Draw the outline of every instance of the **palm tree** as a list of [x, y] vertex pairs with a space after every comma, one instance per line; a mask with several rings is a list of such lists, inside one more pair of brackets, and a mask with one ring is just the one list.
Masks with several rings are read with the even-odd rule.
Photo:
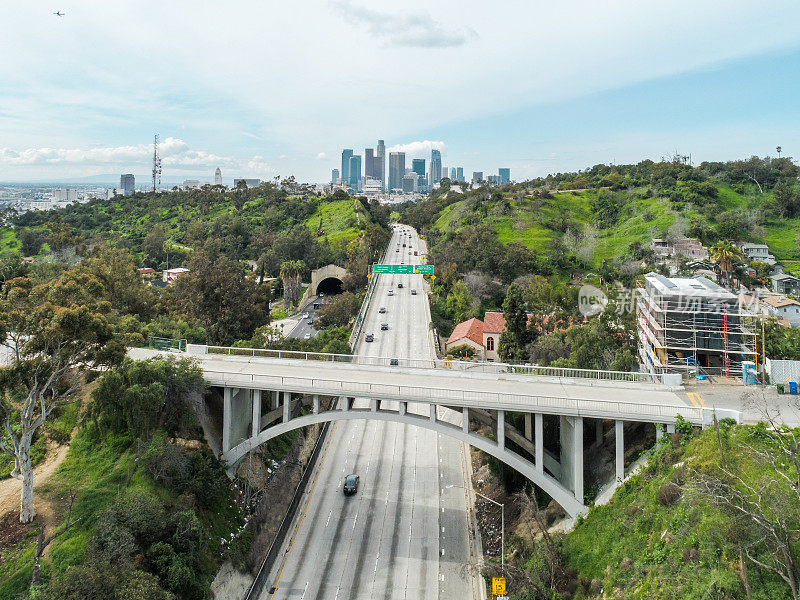
[[723, 240], [710, 248], [710, 258], [719, 266], [720, 270], [723, 274], [726, 283], [730, 283], [730, 274], [733, 269], [734, 261], [745, 260], [741, 248], [727, 240]]
[[306, 269], [305, 263], [301, 260], [286, 261], [281, 264], [280, 273], [283, 282], [284, 292], [284, 304], [285, 308], [295, 305], [300, 301], [301, 277]]

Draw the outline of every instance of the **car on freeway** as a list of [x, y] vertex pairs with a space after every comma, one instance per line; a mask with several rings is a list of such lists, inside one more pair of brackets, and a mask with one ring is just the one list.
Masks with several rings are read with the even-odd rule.
[[390, 366], [398, 366], [399, 364], [399, 359], [395, 358], [391, 358], [393, 359], [390, 359]]
[[304, 339], [309, 340], [311, 337], [311, 333], [306, 333], [304, 337]]
[[379, 313], [383, 314], [387, 312], [385, 307], [380, 307], [379, 309]]
[[398, 249], [396, 249], [396, 253], [399, 253], [401, 251]]
[[397, 289], [401, 289], [403, 288], [403, 284], [402, 283], [398, 283], [397, 287], [399, 288]]
[[368, 342], [374, 342], [374, 335], [372, 334], [367, 334], [365, 338], [365, 341]]
[[387, 295], [389, 296], [393, 296], [394, 294], [393, 290], [389, 290]]
[[320, 303], [315, 303], [314, 302], [313, 307], [315, 310], [320, 308], [321, 307]]
[[411, 295], [417, 295], [417, 291], [416, 289], [412, 289], [411, 291]]
[[404, 244], [403, 242], [402, 247], [404, 247], [405, 249], [406, 245], [405, 242]]
[[309, 317], [306, 322], [310, 325], [313, 324], [314, 319], [312, 318], [314, 317]]
[[355, 474], [350, 474], [345, 477], [343, 487], [343, 493], [346, 495], [353, 495], [357, 493], [358, 488], [360, 479], [359, 475]]
[[380, 328], [382, 329], [380, 330], [388, 330], [389, 328], [389, 327], [388, 323], [382, 323]]

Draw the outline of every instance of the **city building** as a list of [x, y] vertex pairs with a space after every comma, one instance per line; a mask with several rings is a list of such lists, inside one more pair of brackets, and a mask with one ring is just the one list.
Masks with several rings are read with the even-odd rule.
[[413, 193], [417, 191], [418, 181], [418, 177], [415, 173], [411, 173], [403, 176], [402, 183], [402, 189], [403, 193]]
[[258, 188], [261, 184], [261, 180], [257, 178], [239, 178], [234, 180], [234, 187], [238, 187], [240, 183], [243, 183], [246, 187], [251, 188]]
[[756, 361], [757, 354], [754, 349], [755, 335], [745, 327], [737, 296], [705, 277], [685, 278], [670, 278], [654, 273], [648, 273], [637, 290], [636, 303], [640, 361], [646, 371], [656, 374], [670, 372], [734, 376], [741, 373], [742, 361]]
[[52, 195], [52, 201], [55, 203], [67, 204], [68, 203], [77, 202], [78, 198], [77, 189], [54, 189]]
[[353, 155], [353, 149], [343, 149], [341, 157], [341, 180], [344, 182], [350, 182], [349, 170], [350, 164], [350, 159]]
[[162, 278], [163, 282], [167, 284], [171, 284], [175, 282], [179, 277], [189, 272], [189, 269], [180, 267], [182, 268], [165, 269], [162, 274]]
[[785, 273], [777, 273], [769, 277], [772, 282], [773, 291], [778, 294], [783, 294], [800, 295], [800, 279], [789, 274]]
[[472, 183], [475, 184], [484, 181], [484, 177], [483, 172], [473, 172], [472, 177]]
[[215, 169], [214, 180], [214, 185], [219, 185], [219, 186], [223, 185], [223, 183], [221, 171], [219, 167]]
[[776, 265], [776, 260], [774, 255], [770, 254], [768, 245], [764, 244], [742, 243], [740, 245], [744, 257], [749, 261], [757, 261], [764, 262], [770, 265]]
[[332, 169], [331, 176], [331, 183], [334, 184], [338, 183], [340, 180], [340, 174], [339, 169]]
[[184, 180], [182, 187], [184, 190], [197, 189], [201, 188], [201, 181], [194, 179], [190, 180]]
[[363, 183], [361, 192], [365, 195], [370, 196], [376, 196], [380, 194], [382, 190], [382, 185], [380, 180], [375, 178], [365, 178]]
[[378, 142], [376, 150], [374, 163], [375, 177], [381, 181], [381, 188], [385, 190], [385, 145], [384, 140], [378, 140]]
[[375, 152], [373, 148], [366, 148], [364, 156], [364, 178], [375, 178]]
[[130, 196], [134, 193], [135, 189], [135, 178], [133, 174], [123, 174], [120, 178], [120, 190], [124, 196]]
[[412, 167], [411, 172], [417, 176], [417, 181], [416, 185], [417, 189], [421, 189], [424, 185], [426, 170], [425, 159], [412, 159]]
[[442, 176], [442, 166], [441, 151], [433, 149], [431, 153], [430, 176], [430, 182], [431, 188], [436, 183], [440, 183]]
[[796, 300], [782, 296], [769, 296], [760, 300], [768, 309], [771, 314], [781, 319], [785, 319], [790, 326], [796, 328], [800, 327], [800, 303]]
[[349, 165], [348, 182], [349, 186], [355, 190], [360, 189], [361, 177], [361, 155], [355, 155], [350, 157]]
[[389, 168], [388, 187], [390, 191], [402, 189], [403, 178], [405, 174], [405, 153], [401, 152], [389, 152]]
[[449, 178], [454, 182], [458, 181], [457, 176], [457, 169], [452, 167], [451, 167], [449, 171]]
[[491, 185], [499, 185], [500, 183], [500, 179], [499, 175], [488, 175], [487, 178], [487, 182]]
[[457, 167], [456, 170], [456, 181], [461, 182], [465, 182], [464, 173], [463, 167]]
[[502, 185], [510, 183], [510, 168], [500, 168], [498, 172], [499, 172], [500, 184]]

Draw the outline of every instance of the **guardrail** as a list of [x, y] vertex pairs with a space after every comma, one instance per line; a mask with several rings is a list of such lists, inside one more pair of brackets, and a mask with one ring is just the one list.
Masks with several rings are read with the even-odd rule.
[[677, 414], [694, 423], [703, 423], [703, 409], [682, 404], [667, 404], [649, 403], [643, 398], [641, 402], [560, 397], [435, 387], [431, 383], [425, 387], [333, 379], [239, 373], [204, 369], [204, 373], [213, 385], [223, 385], [232, 387], [261, 386], [267, 389], [336, 396], [365, 397], [378, 400], [430, 403], [448, 405], [565, 415], [597, 417], [653, 422], [673, 422]]
[[[265, 349], [210, 346], [201, 346], [201, 353], [268, 358], [339, 362], [365, 366], [376, 366], [430, 369], [447, 369], [455, 371], [483, 373], [534, 375], [561, 378], [569, 378], [646, 383], [661, 383], [661, 377], [650, 373], [642, 372], [610, 371], [488, 362], [477, 362], [440, 359], [411, 359], [391, 357], [377, 357], [361, 355], [351, 355]], [[193, 346], [188, 350], [192, 353]]]
[[362, 332], [365, 319], [370, 306], [372, 297], [377, 280], [377, 276], [371, 276], [368, 284], [366, 293], [355, 322], [348, 342], [351, 348], [354, 348]]

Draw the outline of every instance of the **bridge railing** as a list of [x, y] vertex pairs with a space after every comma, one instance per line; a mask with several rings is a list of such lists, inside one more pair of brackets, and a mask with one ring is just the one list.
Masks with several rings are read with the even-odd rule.
[[512, 364], [493, 362], [478, 362], [435, 359], [411, 359], [391, 357], [382, 357], [266, 349], [211, 346], [203, 347], [204, 353], [267, 358], [338, 362], [364, 366], [375, 366], [429, 369], [445, 369], [464, 372], [529, 375], [558, 378], [570, 378], [606, 381], [620, 381], [640, 383], [661, 383], [661, 378], [657, 375], [641, 372], [610, 371]]

